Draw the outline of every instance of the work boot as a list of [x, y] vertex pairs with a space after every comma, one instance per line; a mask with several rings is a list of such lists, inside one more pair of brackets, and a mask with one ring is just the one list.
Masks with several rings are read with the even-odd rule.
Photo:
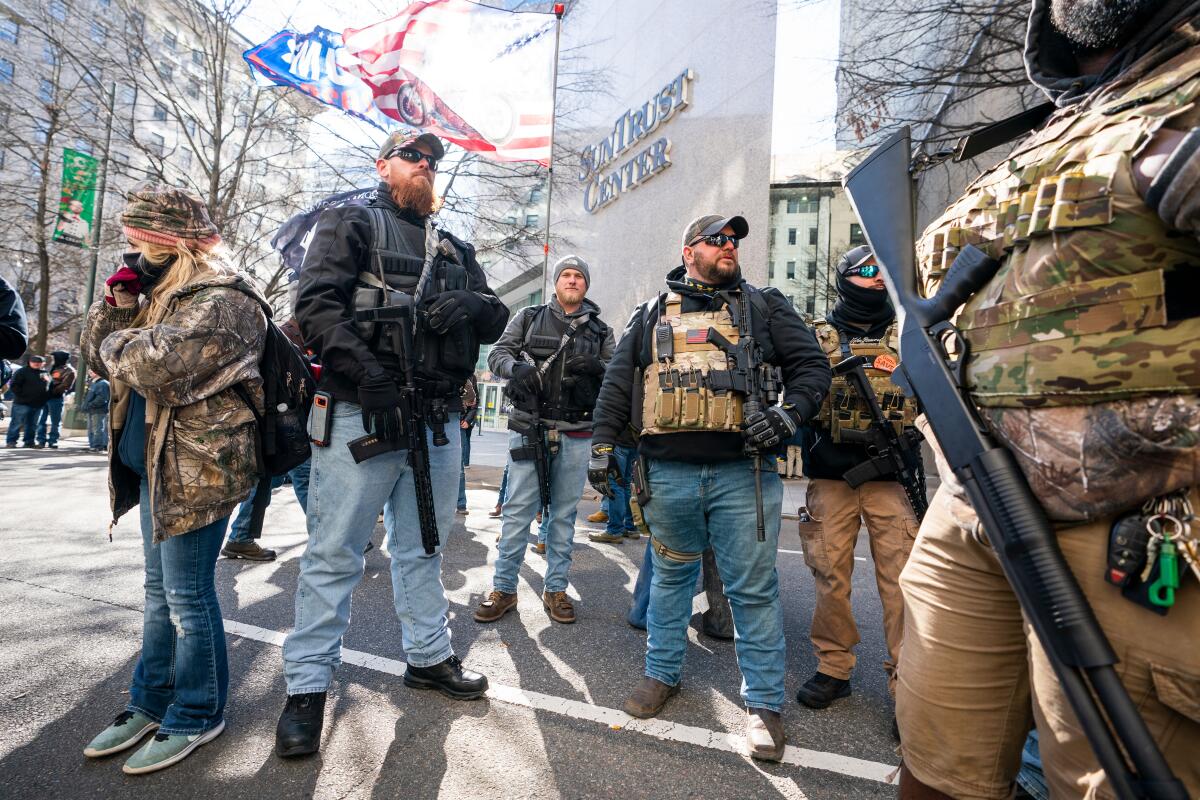
[[850, 681], [835, 678], [820, 672], [818, 672], [797, 691], [797, 701], [813, 709], [823, 709], [828, 707], [833, 700], [846, 697], [851, 694]]
[[644, 676], [624, 703], [623, 709], [627, 714], [639, 718], [650, 718], [656, 716], [662, 709], [668, 700], [680, 690], [678, 685], [670, 686], [648, 676]]
[[277, 724], [275, 749], [278, 756], [288, 758], [315, 753], [319, 750], [326, 698], [326, 692], [289, 695], [283, 712]]
[[780, 713], [762, 708], [748, 708], [746, 737], [749, 754], [755, 759], [776, 762], [781, 761], [784, 751], [786, 738]]
[[242, 559], [254, 561], [267, 562], [275, 560], [277, 554], [274, 550], [262, 548], [256, 541], [244, 542], [228, 541], [221, 550], [222, 555], [231, 559]]
[[573, 624], [576, 620], [575, 610], [565, 591], [557, 592], [543, 592], [542, 601], [552, 620], [564, 624]]
[[474, 612], [473, 617], [477, 622], [485, 623], [497, 621], [510, 610], [516, 607], [518, 597], [516, 593], [507, 593], [497, 590], [493, 590]]
[[545, 555], [546, 551], [546, 544], [543, 542], [538, 542], [532, 545], [531, 544], [531, 549], [535, 552], [541, 555]]
[[637, 528], [625, 530], [622, 535], [625, 539], [636, 540], [640, 539], [641, 533]]
[[492, 510], [488, 512], [488, 516], [492, 518], [497, 518], [501, 516], [502, 512], [502, 506], [498, 504]]
[[404, 673], [403, 682], [407, 687], [421, 689], [434, 689], [453, 699], [472, 700], [481, 697], [488, 688], [487, 678], [483, 675], [463, 668], [461, 660], [453, 655], [444, 661], [428, 667], [416, 667], [410, 664]]
[[461, 516], [465, 516], [469, 515], [469, 509], [465, 508], [460, 508], [456, 509], [456, 515]]
[[587, 521], [594, 523], [606, 523], [609, 518], [608, 514], [603, 510], [599, 510], [586, 517]]
[[604, 531], [602, 532], [591, 532], [587, 535], [590, 541], [604, 543], [621, 543], [624, 539], [623, 535], [611, 534], [605, 531]]

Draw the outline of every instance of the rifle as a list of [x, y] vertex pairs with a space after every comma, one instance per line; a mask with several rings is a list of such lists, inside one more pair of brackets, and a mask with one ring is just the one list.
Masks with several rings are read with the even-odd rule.
[[[1172, 773], [1114, 669], [1116, 657], [1058, 545], [1055, 532], [1012, 454], [991, 437], [967, 393], [963, 370], [968, 357], [967, 342], [948, 320], [958, 307], [989, 282], [1001, 265], [973, 246], [963, 246], [935, 297], [924, 299], [918, 294], [914, 242], [914, 206], [909, 171], [911, 148], [907, 125], [882, 144], [844, 178], [844, 185], [883, 272], [900, 323], [901, 380], [895, 381], [927, 409], [937, 409], [927, 417], [951, 469], [963, 486], [1023, 610], [1034, 629], [1098, 759], [1119, 798], [1186, 799], [1185, 787]], [[945, 342], [953, 341], [959, 358], [951, 362]]]
[[884, 415], [874, 391], [865, 373], [865, 367], [872, 363], [864, 356], [860, 355], [841, 360], [833, 369], [834, 375], [845, 376], [871, 415], [870, 428], [866, 431], [843, 428], [840, 434], [844, 442], [865, 444], [873, 455], [869, 460], [847, 471], [842, 477], [853, 489], [868, 481], [895, 474], [919, 522], [923, 518], [928, 508], [918, 435], [910, 431], [898, 433], [893, 425]]
[[[718, 293], [727, 303], [733, 323], [738, 331], [738, 344], [733, 344], [714, 328], [708, 328], [706, 342], [720, 348], [734, 364], [728, 371], [729, 386], [724, 385], [722, 378], [712, 382], [713, 373], [708, 373], [713, 390], [730, 389], [743, 393], [743, 418], [750, 418], [762, 411], [764, 402], [769, 406], [777, 403], [781, 381], [777, 368], [764, 364], [761, 348], [753, 337], [748, 303], [744, 292], [734, 295], [727, 292]], [[765, 526], [761, 477], [761, 451], [747, 440], [744, 453], [752, 459], [755, 482], [756, 506], [756, 535], [759, 542], [765, 541]]]
[[[512, 451], [513, 460], [533, 460], [539, 489], [539, 508], [545, 520], [550, 508], [551, 498], [551, 482], [549, 464], [549, 455], [547, 451], [547, 429], [539, 414], [539, 400], [536, 394], [529, 399], [509, 395], [515, 407], [528, 413], [532, 418], [528, 426], [521, 430], [515, 427], [516, 423], [510, 422], [510, 427], [522, 434], [529, 443]], [[526, 361], [536, 366], [531, 358], [525, 353]]]
[[415, 353], [413, 332], [414, 298], [410, 295], [384, 289], [385, 306], [355, 311], [356, 321], [373, 322], [387, 326], [393, 339], [393, 347], [400, 356], [404, 382], [399, 391], [399, 409], [404, 431], [403, 441], [385, 443], [372, 434], [350, 443], [351, 452], [357, 463], [384, 452], [390, 452], [407, 447], [409, 463], [413, 476], [422, 544], [426, 554], [432, 555], [440, 543], [432, 487], [424, 411], [421, 395], [415, 384]]

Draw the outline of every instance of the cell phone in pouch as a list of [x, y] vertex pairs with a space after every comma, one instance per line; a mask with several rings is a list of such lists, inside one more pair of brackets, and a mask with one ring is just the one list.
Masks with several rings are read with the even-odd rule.
[[333, 398], [328, 392], [318, 391], [314, 393], [313, 403], [311, 407], [309, 423], [310, 438], [313, 444], [320, 447], [328, 447], [330, 443], [332, 419]]

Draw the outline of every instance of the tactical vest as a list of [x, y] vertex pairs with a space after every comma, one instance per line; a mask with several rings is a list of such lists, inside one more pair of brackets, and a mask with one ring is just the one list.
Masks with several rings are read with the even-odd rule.
[[1200, 325], [1194, 297], [1183, 299], [1184, 312], [1167, 314], [1172, 284], [1182, 271], [1200, 269], [1200, 245], [1193, 236], [1171, 232], [1135, 191], [1132, 159], [1169, 117], [1196, 126], [1200, 85], [1200, 49], [1190, 48], [1131, 85], [1119, 86], [1084, 104], [1059, 111], [1007, 159], [978, 178], [960, 199], [926, 229], [916, 251], [925, 294], [933, 293], [962, 245], [972, 243], [1003, 263], [995, 278], [964, 307], [956, 321], [970, 347], [965, 373], [971, 394], [980, 406], [1019, 407], [1079, 405], [1159, 394], [1195, 393], [1200, 387]]
[[[542, 418], [570, 422], [590, 421], [599, 395], [600, 379], [580, 379], [564, 375], [564, 364], [570, 356], [583, 354], [599, 357], [608, 329], [606, 325], [594, 316], [590, 316], [587, 322], [579, 326], [568, 345], [556, 359], [542, 383], [543, 388], [539, 400], [539, 414]], [[569, 323], [558, 318], [547, 304], [528, 316], [521, 350], [529, 355], [540, 366], [559, 349], [563, 334], [567, 332]]]
[[[865, 431], [871, 427], [872, 419], [869, 409], [845, 377], [834, 375], [831, 388], [818, 413], [817, 423], [826, 429], [834, 443], [840, 443], [842, 429]], [[897, 336], [894, 322], [881, 339], [858, 338], [848, 339], [841, 336], [838, 330], [821, 319], [813, 328], [819, 343], [833, 366], [850, 357], [862, 355], [874, 363], [879, 356], [890, 360], [893, 370], [897, 360]], [[916, 414], [915, 404], [907, 399], [891, 379], [891, 371], [867, 366], [865, 373], [885, 416], [899, 433], [914, 425]]]
[[743, 396], [732, 389], [726, 353], [707, 341], [708, 328], [714, 328], [734, 345], [740, 337], [727, 305], [716, 311], [681, 313], [681, 296], [673, 292], [666, 294], [660, 302], [663, 309], [652, 336], [651, 345], [652, 362], [644, 371], [643, 386], [642, 435], [703, 431], [741, 431], [743, 419]]

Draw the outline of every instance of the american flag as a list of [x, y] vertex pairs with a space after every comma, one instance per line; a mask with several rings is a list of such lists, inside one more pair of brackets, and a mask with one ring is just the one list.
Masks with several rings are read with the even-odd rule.
[[424, 0], [410, 3], [401, 13], [365, 28], [344, 30], [343, 40], [349, 60], [341, 66], [358, 73], [374, 93], [376, 104], [384, 114], [407, 125], [434, 133], [469, 150], [482, 152], [497, 160], [549, 162], [553, 98], [551, 88], [554, 18], [546, 14], [511, 12], [479, 5], [463, 0]]

